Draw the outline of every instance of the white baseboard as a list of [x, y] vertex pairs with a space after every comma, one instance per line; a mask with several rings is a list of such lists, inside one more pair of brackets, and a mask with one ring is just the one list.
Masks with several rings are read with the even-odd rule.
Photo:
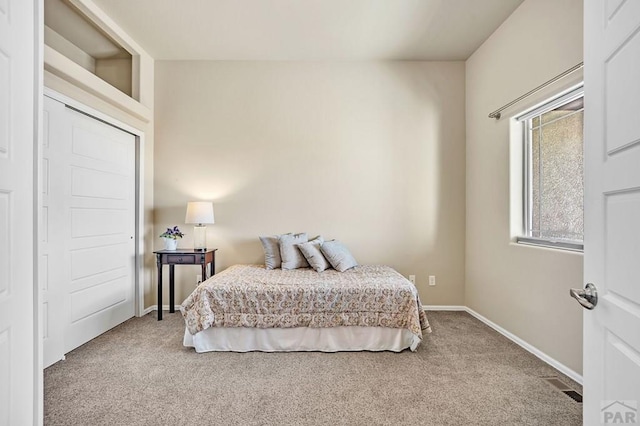
[[556, 369], [581, 385], [583, 384], [583, 377], [579, 374], [527, 342], [495, 323], [473, 310], [465, 306], [431, 305], [424, 305], [423, 308], [428, 311], [464, 311], [468, 313], [521, 347]]
[[[140, 316], [143, 316], [151, 312], [156, 311], [158, 310], [157, 305], [151, 305], [142, 311]], [[163, 305], [163, 311], [169, 311], [170, 309], [169, 305]], [[180, 305], [175, 305], [175, 310], [176, 312], [180, 312]]]
[[465, 306], [449, 305], [423, 305], [423, 309], [429, 311], [465, 311], [467, 310]]

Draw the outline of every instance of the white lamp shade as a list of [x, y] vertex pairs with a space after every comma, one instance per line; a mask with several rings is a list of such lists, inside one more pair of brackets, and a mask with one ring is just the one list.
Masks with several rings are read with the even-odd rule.
[[188, 202], [185, 220], [185, 224], [214, 224], [214, 215], [213, 206], [211, 202]]

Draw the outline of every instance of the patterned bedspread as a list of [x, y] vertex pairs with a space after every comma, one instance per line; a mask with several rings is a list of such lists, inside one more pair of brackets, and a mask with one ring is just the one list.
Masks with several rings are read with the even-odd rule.
[[415, 287], [399, 273], [387, 266], [369, 265], [358, 266], [345, 272], [330, 270], [318, 273], [311, 269], [281, 270], [266, 270], [263, 265], [235, 265], [201, 283], [183, 303], [180, 308], [189, 332], [194, 334], [210, 327], [250, 327], [265, 328], [367, 326], [405, 328], [421, 339], [423, 332], [431, 332], [430, 327]]

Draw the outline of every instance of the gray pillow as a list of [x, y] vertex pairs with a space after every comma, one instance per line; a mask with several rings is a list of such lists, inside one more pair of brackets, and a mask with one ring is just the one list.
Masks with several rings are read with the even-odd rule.
[[344, 244], [336, 240], [331, 240], [323, 243], [320, 247], [320, 249], [332, 267], [340, 272], [343, 272], [358, 265], [355, 259]]
[[260, 236], [259, 238], [262, 244], [264, 250], [265, 258], [265, 265], [266, 269], [270, 270], [280, 268], [282, 263], [281, 258], [279, 242], [279, 236], [275, 235], [276, 236]]
[[281, 266], [283, 270], [303, 268], [309, 267], [309, 264], [296, 244], [301, 244], [307, 242], [308, 238], [306, 233], [294, 234], [289, 234], [280, 235], [279, 243], [282, 262]]
[[331, 268], [331, 266], [320, 250], [321, 245], [325, 242], [322, 236], [319, 236], [314, 239], [305, 243], [299, 244], [297, 246], [300, 250], [311, 267], [317, 272], [321, 272], [327, 269]]

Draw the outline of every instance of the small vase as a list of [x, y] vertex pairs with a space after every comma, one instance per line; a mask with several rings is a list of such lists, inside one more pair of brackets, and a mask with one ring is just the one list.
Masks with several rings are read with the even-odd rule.
[[165, 248], [165, 250], [176, 250], [178, 241], [177, 239], [168, 238], [164, 238]]

